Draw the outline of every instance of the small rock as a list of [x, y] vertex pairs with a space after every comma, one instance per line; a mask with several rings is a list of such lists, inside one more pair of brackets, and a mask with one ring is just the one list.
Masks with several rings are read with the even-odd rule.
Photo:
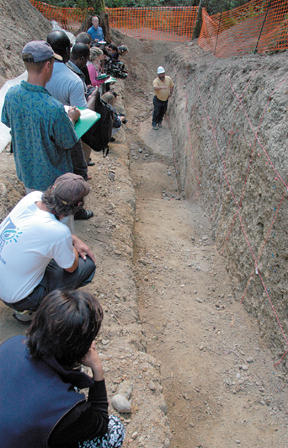
[[164, 401], [160, 402], [159, 407], [164, 414], [166, 415], [168, 410], [166, 402], [163, 400]]
[[138, 151], [140, 153], [144, 152], [143, 151], [142, 148], [139, 148]]
[[107, 339], [108, 340], [103, 339], [101, 340], [103, 341], [101, 341], [103, 345], [107, 345], [111, 342]]
[[108, 178], [112, 181], [116, 180], [115, 179], [115, 172], [111, 171], [108, 173]]
[[156, 391], [156, 387], [153, 381], [150, 381], [150, 382], [148, 386], [151, 391]]
[[241, 444], [240, 440], [235, 440], [235, 443], [239, 445], [240, 444]]
[[131, 436], [131, 437], [134, 441], [137, 437], [138, 435], [138, 432], [134, 432]]
[[170, 176], [171, 176], [171, 171], [167, 171], [167, 175]]
[[128, 401], [131, 397], [133, 389], [133, 385], [128, 381], [123, 381], [120, 385], [118, 389], [118, 394], [122, 395], [127, 398]]
[[243, 371], [247, 371], [248, 370], [248, 366], [246, 365], [242, 365], [238, 367], [240, 368], [238, 369], [242, 369]]
[[246, 359], [246, 362], [249, 363], [249, 364], [254, 362], [254, 359], [251, 357], [250, 357]]
[[112, 398], [111, 403], [114, 409], [120, 413], [131, 413], [131, 405], [130, 401], [123, 395], [121, 394], [117, 394]]
[[170, 444], [170, 440], [169, 439], [165, 439], [163, 446], [163, 448], [169, 448]]
[[198, 303], [203, 303], [203, 300], [197, 297], [196, 300]]

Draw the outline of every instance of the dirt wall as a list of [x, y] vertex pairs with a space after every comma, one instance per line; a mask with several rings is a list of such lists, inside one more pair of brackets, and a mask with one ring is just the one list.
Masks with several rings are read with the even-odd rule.
[[257, 320], [263, 336], [272, 349], [276, 361], [287, 351], [288, 322], [287, 317], [287, 283], [288, 279], [287, 224], [287, 113], [288, 107], [287, 72], [288, 66], [287, 53], [262, 56], [256, 55], [227, 59], [217, 59], [203, 52], [193, 43], [172, 51], [167, 60], [166, 70], [175, 81], [175, 92], [170, 101], [169, 115], [178, 174], [179, 185], [186, 197], [203, 203], [213, 225], [218, 248], [226, 257], [228, 271], [234, 280], [235, 296]]
[[0, 57], [1, 61], [0, 72], [0, 85], [3, 83], [4, 79], [8, 79], [16, 76], [20, 74], [24, 71], [24, 63], [19, 64], [19, 55], [25, 44], [31, 40], [38, 40], [42, 39], [46, 40], [47, 35], [51, 29], [51, 23], [41, 15], [37, 9], [32, 6], [29, 0], [0, 0], [1, 21], [0, 24]]

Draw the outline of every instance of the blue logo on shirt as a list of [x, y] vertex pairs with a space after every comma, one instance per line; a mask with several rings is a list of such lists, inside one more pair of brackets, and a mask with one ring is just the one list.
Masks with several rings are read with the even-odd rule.
[[6, 261], [2, 258], [1, 253], [3, 249], [4, 245], [8, 244], [8, 242], [12, 243], [13, 242], [17, 243], [19, 236], [23, 232], [17, 231], [17, 228], [11, 220], [12, 219], [8, 218], [7, 222], [2, 231], [0, 235], [0, 261], [4, 264], [6, 264]]

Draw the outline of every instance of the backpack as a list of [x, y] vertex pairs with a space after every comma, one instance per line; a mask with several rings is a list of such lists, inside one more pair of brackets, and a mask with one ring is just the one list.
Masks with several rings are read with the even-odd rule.
[[113, 111], [110, 106], [101, 100], [99, 91], [96, 93], [95, 100], [95, 105], [94, 110], [101, 115], [101, 118], [82, 136], [82, 140], [91, 147], [94, 151], [103, 151], [103, 156], [106, 157], [109, 152], [109, 148], [108, 144], [110, 140], [112, 135], [113, 119]]

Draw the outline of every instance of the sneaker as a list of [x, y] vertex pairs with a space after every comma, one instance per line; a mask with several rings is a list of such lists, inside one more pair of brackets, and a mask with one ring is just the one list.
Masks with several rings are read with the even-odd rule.
[[158, 123], [158, 128], [162, 128], [162, 123]]
[[32, 320], [34, 313], [33, 311], [29, 310], [25, 310], [21, 312], [20, 311], [16, 311], [13, 313], [13, 317], [18, 321], [22, 323], [30, 323]]
[[159, 128], [157, 124], [156, 125], [152, 125], [152, 126], [154, 130], [158, 130]]

